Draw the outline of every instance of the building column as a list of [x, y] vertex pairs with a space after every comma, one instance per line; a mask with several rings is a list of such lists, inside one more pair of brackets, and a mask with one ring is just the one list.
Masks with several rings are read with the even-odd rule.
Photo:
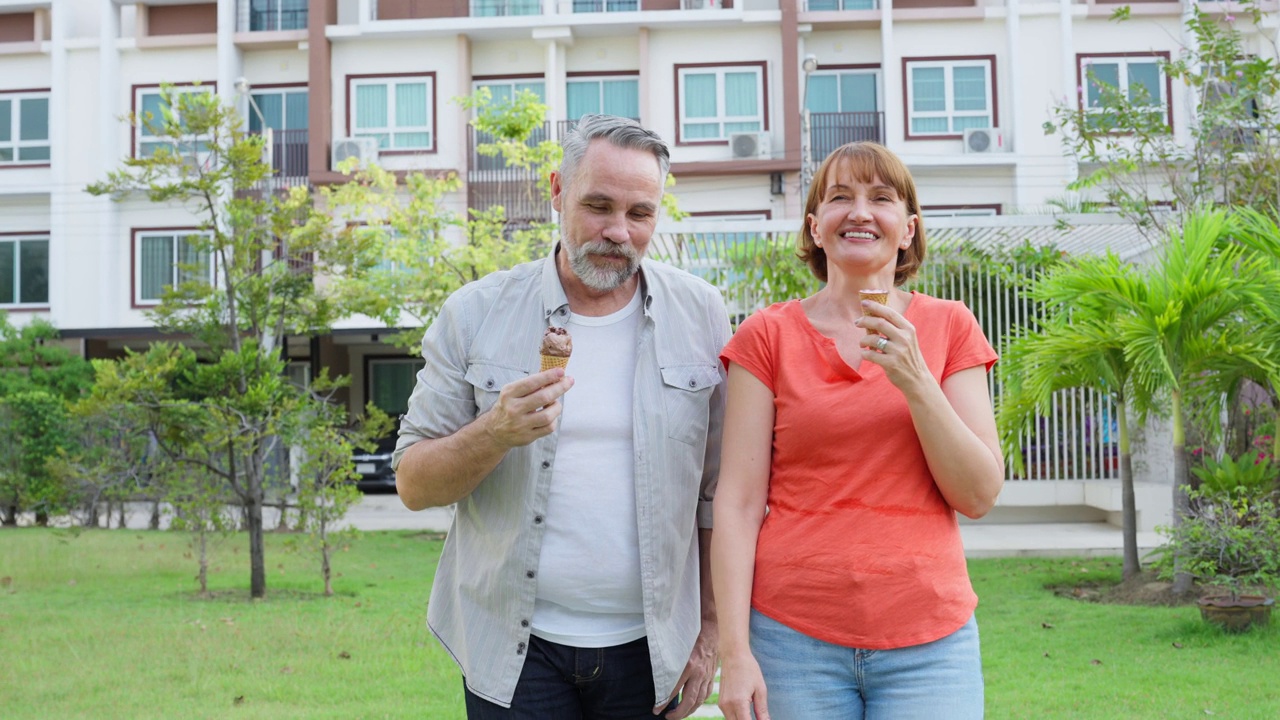
[[69, 87], [70, 83], [67, 42], [72, 10], [63, 3], [51, 8], [50, 16], [51, 74], [49, 106], [50, 176], [49, 213], [48, 292], [51, 320], [56, 326], [65, 326], [67, 314], [72, 307], [73, 302], [67, 281], [69, 261], [68, 243], [72, 240], [68, 231], [68, 219], [73, 205], [70, 195], [78, 195], [80, 191], [70, 188], [69, 169], [72, 158], [68, 152], [70, 133]]
[[[99, 0], [99, 114], [99, 150], [97, 168], [100, 178], [114, 169], [120, 158], [118, 139], [121, 127], [119, 105], [120, 83], [118, 45], [121, 7], [113, 0]], [[99, 215], [97, 241], [100, 272], [98, 276], [98, 301], [97, 320], [99, 327], [110, 327], [116, 323], [116, 310], [129, 304], [121, 290], [120, 274], [111, 270], [118, 266], [120, 256], [129, 257], [130, 253], [122, 245], [118, 224], [119, 218], [117, 202], [105, 196], [91, 199]]]

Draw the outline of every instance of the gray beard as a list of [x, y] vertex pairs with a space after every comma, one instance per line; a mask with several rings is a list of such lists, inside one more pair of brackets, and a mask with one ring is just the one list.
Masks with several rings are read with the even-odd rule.
[[[571, 246], [567, 241], [563, 241], [571, 269], [586, 286], [598, 292], [608, 292], [620, 287], [639, 271], [641, 263], [641, 256], [628, 246], [616, 245], [607, 241], [588, 242], [576, 247]], [[598, 255], [627, 258], [627, 265], [617, 269], [601, 268], [590, 261], [592, 255]]]

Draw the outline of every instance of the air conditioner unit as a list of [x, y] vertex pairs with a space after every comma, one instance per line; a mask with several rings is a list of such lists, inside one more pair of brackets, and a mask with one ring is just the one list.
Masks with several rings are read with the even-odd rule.
[[965, 153], [980, 153], [1007, 152], [1008, 148], [1006, 140], [1001, 130], [996, 128], [966, 128], [963, 135], [964, 149]]
[[336, 169], [341, 162], [354, 157], [362, 168], [378, 160], [378, 139], [369, 137], [347, 137], [334, 139], [331, 149], [331, 168]]
[[729, 133], [729, 143], [733, 158], [768, 158], [771, 154], [771, 137], [769, 133], [763, 132], [748, 132], [744, 133]]

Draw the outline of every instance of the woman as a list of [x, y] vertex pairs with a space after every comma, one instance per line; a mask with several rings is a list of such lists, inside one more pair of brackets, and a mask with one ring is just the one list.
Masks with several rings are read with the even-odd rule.
[[[914, 182], [901, 160], [879, 145], [857, 142], [837, 149], [821, 164], [808, 195], [799, 253], [825, 286], [812, 297], [772, 305], [749, 318], [722, 352], [729, 379], [722, 466], [715, 503], [712, 566], [723, 662], [719, 705], [727, 720], [781, 720], [981, 718], [983, 687], [975, 611], [977, 600], [969, 583], [955, 512], [977, 519], [990, 509], [1003, 484], [1003, 463], [985, 377], [997, 357], [965, 305], [897, 289], [917, 271], [926, 249]], [[859, 290], [890, 288], [886, 304], [861, 299]]]

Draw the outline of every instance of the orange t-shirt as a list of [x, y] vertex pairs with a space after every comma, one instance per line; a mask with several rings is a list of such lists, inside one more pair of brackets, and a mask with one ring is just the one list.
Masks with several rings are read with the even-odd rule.
[[[947, 636], [968, 621], [978, 603], [968, 577], [956, 516], [935, 485], [913, 425], [905, 398], [876, 364], [864, 361], [856, 372], [839, 355], [832, 340], [816, 332], [797, 300], [768, 306], [745, 321], [722, 352], [721, 361], [738, 363], [773, 391], [775, 415], [767, 515], [761, 527], [756, 553], [752, 605], [756, 610], [806, 635], [838, 645], [868, 649], [891, 649], [921, 644]], [[914, 325], [922, 355], [937, 382], [958, 371], [981, 365], [989, 371], [997, 357], [971, 312], [963, 304], [914, 293], [904, 316]]]

